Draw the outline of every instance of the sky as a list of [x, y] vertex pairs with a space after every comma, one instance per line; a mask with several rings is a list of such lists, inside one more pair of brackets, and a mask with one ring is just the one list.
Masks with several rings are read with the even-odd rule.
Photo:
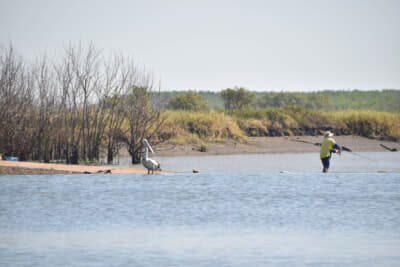
[[218, 91], [236, 86], [255, 91], [312, 91], [328, 89], [358, 89], [362, 90], [379, 89], [400, 89], [400, 0], [213, 0], [142, 0], [24, 0], [0, 0], [0, 46], [6, 47], [11, 43], [21, 55], [27, 58], [39, 57], [45, 53], [57, 55], [71, 44], [87, 44], [91, 42], [104, 53], [120, 53], [134, 57], [136, 63], [144, 65], [161, 84], [162, 90], [203, 90]]

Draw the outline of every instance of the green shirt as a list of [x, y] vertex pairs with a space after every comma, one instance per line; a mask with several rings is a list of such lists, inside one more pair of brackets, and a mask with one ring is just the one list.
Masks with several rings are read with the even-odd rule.
[[325, 138], [322, 143], [320, 151], [320, 156], [321, 160], [323, 158], [330, 157], [330, 151], [336, 143], [334, 139], [329, 137], [330, 138]]

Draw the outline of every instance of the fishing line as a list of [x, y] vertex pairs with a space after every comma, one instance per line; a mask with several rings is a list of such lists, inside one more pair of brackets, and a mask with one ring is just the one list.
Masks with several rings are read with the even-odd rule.
[[[367, 160], [374, 162], [376, 162], [376, 160], [374, 160], [365, 156], [364, 156], [352, 151], [351, 149], [345, 146], [341, 146], [342, 150], [348, 152], [349, 152], [354, 155]], [[317, 146], [321, 146], [321, 143], [313, 143], [308, 141], [296, 139], [291, 139], [291, 141], [299, 142], [313, 145]]]
[[376, 160], [374, 160], [365, 156], [359, 154], [355, 152], [350, 151], [346, 151], [354, 155], [367, 160], [374, 162], [376, 162]]

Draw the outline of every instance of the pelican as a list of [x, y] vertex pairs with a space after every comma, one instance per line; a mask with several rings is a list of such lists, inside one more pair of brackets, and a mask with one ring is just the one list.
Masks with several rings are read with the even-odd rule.
[[153, 175], [155, 170], [160, 170], [161, 172], [160, 163], [153, 159], [149, 158], [148, 157], [148, 150], [150, 150], [153, 154], [154, 152], [152, 148], [148, 142], [147, 139], [143, 139], [142, 142], [143, 146], [144, 144], [145, 150], [144, 155], [142, 161], [143, 166], [148, 170], [148, 173], [149, 175], [151, 170]]

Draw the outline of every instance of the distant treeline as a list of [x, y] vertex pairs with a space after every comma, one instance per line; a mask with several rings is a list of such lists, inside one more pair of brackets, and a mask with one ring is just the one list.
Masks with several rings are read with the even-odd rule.
[[[254, 108], [277, 107], [281, 107], [293, 105], [315, 110], [346, 110], [350, 109], [357, 110], [372, 110], [393, 111], [400, 110], [400, 90], [396, 89], [385, 89], [381, 90], [364, 91], [360, 90], [329, 90], [314, 92], [259, 92], [247, 91], [254, 94], [255, 100], [250, 107]], [[221, 96], [221, 92], [201, 91], [192, 91], [179, 91], [161, 92], [161, 96], [167, 101], [172, 98], [181, 95], [189, 93], [195, 93], [201, 96], [204, 101], [208, 103], [210, 109], [224, 109], [224, 100]]]

